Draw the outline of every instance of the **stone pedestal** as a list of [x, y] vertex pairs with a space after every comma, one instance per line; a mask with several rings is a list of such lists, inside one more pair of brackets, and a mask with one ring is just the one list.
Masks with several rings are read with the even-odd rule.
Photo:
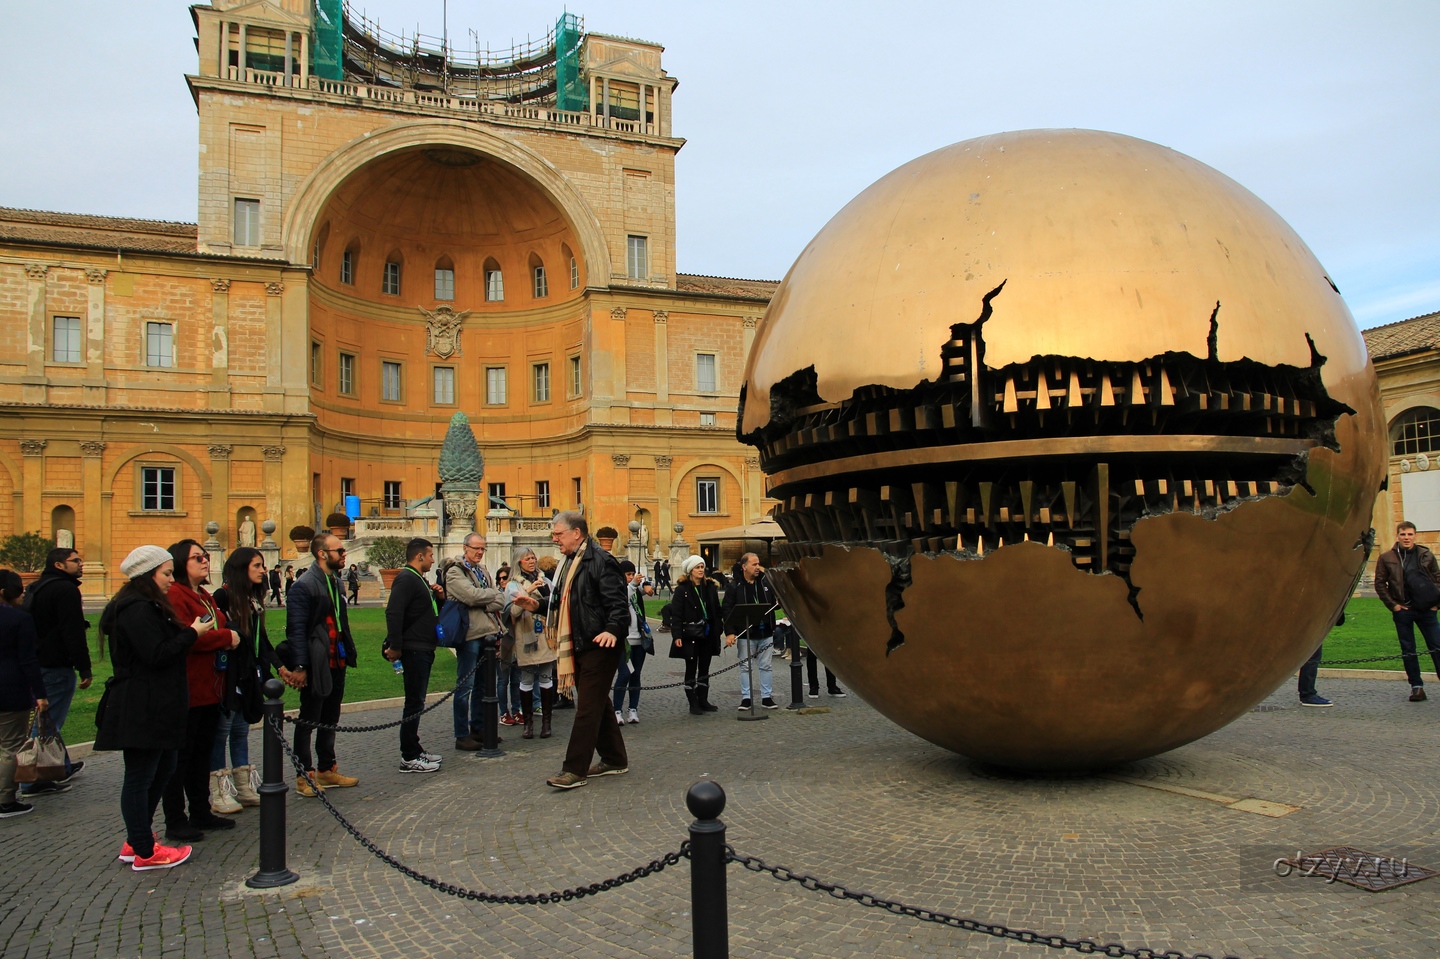
[[669, 560], [673, 568], [678, 569], [685, 559], [692, 555], [691, 546], [678, 534], [670, 543]]
[[205, 528], [208, 537], [201, 546], [210, 557], [210, 587], [218, 587], [222, 581], [222, 574], [225, 552], [217, 537], [220, 527], [216, 521], [210, 521]]

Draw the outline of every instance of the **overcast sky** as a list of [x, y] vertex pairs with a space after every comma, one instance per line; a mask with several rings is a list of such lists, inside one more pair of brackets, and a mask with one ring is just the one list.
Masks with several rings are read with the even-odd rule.
[[[950, 143], [994, 132], [1041, 127], [1085, 127], [1121, 132], [1170, 146], [1217, 168], [1259, 195], [1292, 224], [1333, 276], [1363, 327], [1440, 309], [1440, 2], [1348, 2], [996, 2], [788, 3], [782, 0], [704, 5], [646, 0], [570, 0], [590, 30], [664, 43], [664, 66], [678, 81], [673, 132], [689, 140], [677, 159], [679, 267], [682, 272], [777, 279], [827, 219], [874, 180], [909, 159]], [[196, 67], [188, 5], [174, 0], [0, 0], [0, 205], [193, 221], [197, 202], [197, 115], [182, 76]], [[462, 39], [473, 29], [494, 48], [545, 33], [562, 9], [556, 2], [449, 0], [449, 31]], [[389, 30], [440, 34], [442, 0], [366, 0], [365, 11]]]

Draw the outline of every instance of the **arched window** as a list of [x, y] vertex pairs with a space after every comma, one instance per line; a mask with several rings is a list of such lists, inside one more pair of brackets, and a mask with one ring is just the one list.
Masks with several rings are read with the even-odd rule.
[[531, 253], [528, 260], [532, 281], [533, 298], [544, 298], [548, 296], [548, 281], [544, 264], [538, 255]]
[[388, 295], [399, 296], [401, 291], [402, 256], [398, 251], [394, 251], [387, 257], [384, 267], [382, 278], [382, 293]]
[[1432, 407], [1417, 407], [1407, 411], [1394, 422], [1390, 432], [1393, 454], [1398, 456], [1440, 452], [1440, 411]]
[[569, 285], [572, 290], [578, 288], [579, 284], [579, 271], [578, 262], [572, 251], [566, 244], [562, 244], [561, 250], [561, 254], [568, 267]]
[[455, 297], [455, 274], [453, 261], [447, 256], [443, 256], [436, 262], [435, 272], [434, 299], [444, 301], [453, 301]]
[[356, 269], [360, 247], [358, 240], [352, 240], [347, 246], [343, 252], [341, 260], [339, 278], [341, 283], [348, 285], [353, 285], [355, 281]]
[[483, 266], [485, 285], [485, 301], [499, 302], [504, 300], [504, 288], [502, 271], [497, 261], [493, 258], [487, 258]]
[[319, 229], [316, 235], [313, 249], [312, 260], [312, 270], [317, 271], [320, 269], [325, 245], [329, 235], [330, 229], [330, 225], [328, 221]]

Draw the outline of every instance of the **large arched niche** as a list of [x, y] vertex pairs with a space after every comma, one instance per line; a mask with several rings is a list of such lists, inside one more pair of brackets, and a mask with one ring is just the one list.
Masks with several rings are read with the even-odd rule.
[[[597, 219], [583, 196], [548, 160], [521, 146], [460, 121], [432, 120], [398, 124], [354, 140], [322, 161], [302, 183], [284, 218], [285, 255], [294, 264], [309, 264], [313, 258], [315, 232], [330, 224], [323, 260], [337, 262], [348, 242], [343, 227], [327, 214], [327, 207], [338, 201], [351, 208], [360, 197], [346, 185], [357, 186], [373, 178], [400, 190], [397, 174], [422, 162], [440, 169], [472, 172], [442, 177], [453, 185], [469, 181], [471, 190], [481, 181], [509, 186], [511, 198], [502, 209], [490, 211], [512, 225], [528, 225], [530, 217], [547, 207], [558, 213], [565, 235], [564, 245], [579, 254], [582, 283], [603, 283], [610, 274], [610, 257]], [[546, 263], [554, 293], [569, 293], [569, 282], [554, 282], [568, 275], [568, 264], [559, 263], [558, 243], [554, 266]], [[406, 283], [433, 284], [432, 263], [412, 261]], [[359, 260], [361, 270], [367, 258], [376, 271], [381, 270], [388, 248], [362, 250]], [[394, 228], [402, 232], [415, 226], [414, 214], [394, 207]], [[516, 260], [515, 288], [523, 290], [530, 285], [524, 273], [528, 250]], [[445, 213], [446, 220], [454, 223], [456, 214]], [[507, 294], [512, 280], [506, 276]], [[484, 226], [483, 217], [472, 221]]]

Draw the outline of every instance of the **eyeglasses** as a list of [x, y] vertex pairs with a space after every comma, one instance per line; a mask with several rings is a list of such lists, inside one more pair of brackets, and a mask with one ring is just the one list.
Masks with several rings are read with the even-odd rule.
[[346, 554], [347, 551], [345, 547], [338, 547], [340, 548], [328, 549], [322, 550], [322, 552], [329, 553], [337, 553], [342, 555]]
[[466, 545], [465, 549], [478, 551], [479, 552], [485, 552], [488, 548], [484, 545], [474, 546], [470, 546]]
[[190, 562], [209, 563], [210, 561], [208, 554], [192, 554], [189, 558]]

